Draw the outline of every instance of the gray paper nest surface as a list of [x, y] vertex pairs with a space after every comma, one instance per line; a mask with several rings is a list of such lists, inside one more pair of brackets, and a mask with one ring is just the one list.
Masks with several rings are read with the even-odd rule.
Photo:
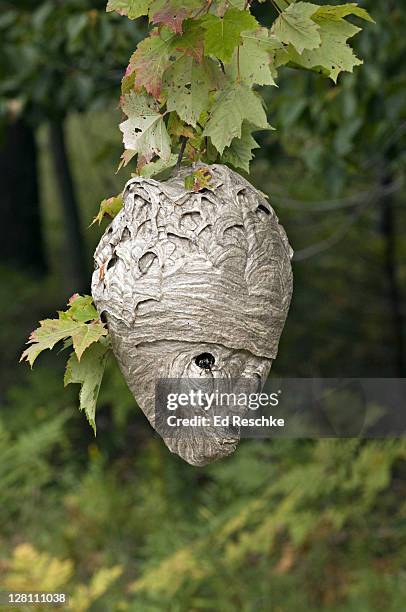
[[[239, 174], [222, 165], [206, 165], [212, 176], [210, 185], [197, 193], [184, 189], [184, 178], [193, 171], [186, 167], [166, 182], [138, 177], [129, 180], [124, 191], [124, 207], [105, 231], [95, 252], [95, 269], [92, 281], [92, 293], [98, 311], [106, 317], [114, 351], [127, 383], [150, 421], [154, 425], [154, 391], [156, 378], [212, 376], [234, 377], [256, 375], [265, 381], [276, 352], [288, 311], [292, 292], [291, 249], [284, 231], [267, 199]], [[201, 465], [231, 452], [238, 441], [233, 434], [226, 443], [216, 439], [215, 432], [208, 432], [207, 440], [194, 441], [194, 448], [188, 448], [188, 440], [164, 440], [170, 448], [195, 465]], [[210, 352], [216, 360], [212, 371], [200, 370], [194, 358], [202, 352]]]

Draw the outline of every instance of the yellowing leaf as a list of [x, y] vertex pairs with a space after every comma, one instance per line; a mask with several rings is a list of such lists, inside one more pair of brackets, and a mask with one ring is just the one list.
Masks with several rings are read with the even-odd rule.
[[109, 346], [97, 343], [88, 348], [80, 362], [75, 354], [72, 353], [67, 363], [64, 379], [65, 386], [71, 383], [77, 383], [81, 384], [81, 388], [79, 396], [80, 402], [80, 410], [84, 411], [88, 420], [94, 431], [96, 433], [95, 417], [96, 405], [97, 400], [105, 367]]
[[135, 19], [139, 17], [148, 13], [149, 3], [150, 5], [151, 0], [109, 0], [106, 7], [107, 12], [115, 11], [121, 15], [125, 15], [131, 19]]
[[94, 218], [91, 225], [95, 224], [96, 222], [100, 225], [103, 219], [107, 216], [113, 219], [123, 207], [123, 201], [122, 192], [116, 196], [111, 197], [103, 200], [100, 204], [99, 212]]
[[233, 139], [241, 137], [241, 127], [244, 120], [259, 129], [270, 129], [261, 100], [248, 86], [243, 84], [229, 85], [219, 96], [212, 110], [204, 131], [204, 135], [210, 137], [211, 141], [218, 151], [222, 154], [225, 148], [230, 145]]
[[120, 128], [123, 133], [123, 139], [125, 148], [136, 152], [148, 162], [156, 155], [165, 160], [169, 160], [171, 152], [171, 147], [170, 138], [158, 106], [152, 98], [144, 94], [136, 94], [132, 92], [124, 97], [123, 109], [128, 117], [126, 121], [120, 124]]
[[297, 2], [289, 5], [287, 9], [282, 12], [275, 21], [271, 30], [276, 39], [285, 44], [291, 44], [296, 50], [300, 55], [304, 49], [314, 49], [320, 46], [321, 40], [318, 26], [312, 19], [312, 17], [319, 7], [313, 4], [305, 2]]
[[221, 17], [211, 14], [206, 15], [202, 20], [202, 25], [205, 30], [205, 55], [213, 55], [224, 62], [228, 63], [231, 59], [234, 50], [241, 40], [241, 33], [246, 30], [257, 28], [259, 25], [254, 17], [246, 10], [242, 11], [237, 9], [231, 8]]
[[185, 177], [184, 182], [185, 189], [190, 190], [197, 192], [210, 186], [212, 175], [208, 167], [201, 167]]

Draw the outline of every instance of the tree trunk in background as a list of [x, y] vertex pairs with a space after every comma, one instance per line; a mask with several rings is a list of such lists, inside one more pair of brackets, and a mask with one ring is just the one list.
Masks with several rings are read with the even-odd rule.
[[[381, 210], [381, 229], [384, 240], [384, 270], [388, 289], [389, 309], [389, 315], [391, 319], [393, 334], [393, 343], [395, 354], [395, 372], [398, 377], [404, 377], [406, 374], [405, 370], [404, 339], [404, 317], [402, 311], [402, 297], [398, 275], [396, 240], [396, 215], [394, 203], [394, 197], [392, 193], [388, 193], [382, 197], [380, 202]], [[387, 188], [393, 183], [394, 177], [389, 174], [384, 172], [382, 181], [383, 187]]]
[[34, 130], [20, 119], [6, 125], [1, 135], [0, 146], [1, 202], [1, 221], [4, 229], [0, 243], [0, 263], [13, 266], [32, 273], [43, 275], [47, 269], [42, 231], [41, 216], [39, 201], [39, 189], [37, 159], [37, 151]]
[[77, 292], [89, 291], [90, 278], [83, 237], [81, 231], [79, 209], [74, 187], [74, 183], [67, 151], [63, 121], [51, 121], [50, 126], [50, 146], [55, 170], [56, 182], [58, 186], [63, 213], [66, 235], [66, 269], [69, 276], [68, 289]]

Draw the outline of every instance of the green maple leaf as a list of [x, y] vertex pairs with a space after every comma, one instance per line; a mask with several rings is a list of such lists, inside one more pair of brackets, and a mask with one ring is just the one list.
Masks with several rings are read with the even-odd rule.
[[24, 360], [28, 361], [31, 367], [32, 367], [36, 359], [41, 352], [47, 349], [52, 349], [56, 343], [70, 336], [77, 331], [78, 326], [85, 325], [69, 319], [45, 319], [40, 322], [40, 327], [33, 331], [30, 336], [27, 344], [32, 344], [21, 355], [20, 361]]
[[193, 57], [184, 55], [172, 64], [165, 74], [165, 78], [167, 97], [167, 109], [170, 111], [176, 111], [178, 116], [188, 124], [195, 126], [202, 112], [207, 109], [209, 102], [209, 92], [212, 86], [211, 71], [215, 67], [209, 65], [213, 62], [209, 59], [204, 60], [199, 64]]
[[100, 224], [105, 217], [109, 217], [113, 219], [123, 207], [123, 199], [122, 192], [116, 196], [111, 197], [103, 200], [100, 204], [99, 211], [92, 221], [91, 226], [97, 222], [100, 226]]
[[177, 155], [171, 154], [169, 159], [167, 161], [160, 159], [156, 161], [148, 163], [142, 167], [139, 173], [141, 177], [150, 178], [166, 170], [175, 166], [177, 161]]
[[293, 49], [289, 49], [289, 58], [292, 63], [305, 68], [315, 70], [324, 74], [336, 82], [339, 74], [342, 71], [352, 72], [354, 67], [363, 63], [354, 53], [350, 46], [347, 44], [347, 40], [359, 32], [360, 28], [347, 22], [341, 18], [321, 16], [313, 18], [317, 21], [320, 28], [321, 40], [321, 44], [319, 48], [314, 50], [306, 50], [300, 55]]
[[65, 386], [71, 383], [77, 383], [81, 384], [81, 388], [79, 396], [80, 404], [80, 410], [84, 411], [88, 420], [96, 434], [95, 416], [96, 408], [96, 404], [101, 384], [106, 362], [109, 349], [108, 344], [97, 343], [88, 348], [80, 362], [74, 353], [72, 353], [67, 363], [64, 379]]
[[137, 48], [130, 60], [130, 66], [135, 71], [134, 87], [140, 90], [143, 86], [146, 91], [156, 98], [159, 98], [162, 84], [162, 76], [164, 72], [169, 65], [169, 59], [173, 35], [167, 36], [161, 36], [157, 30], [153, 30], [150, 36], [139, 43]]
[[232, 60], [226, 71], [234, 80], [239, 79], [249, 85], [275, 85], [271, 70], [270, 61], [270, 47], [269, 32], [265, 27], [260, 29], [243, 32], [241, 35], [241, 44], [234, 52]]
[[94, 343], [97, 343], [103, 336], [107, 336], [107, 330], [102, 323], [94, 321], [87, 324], [81, 323], [75, 331], [71, 333], [74, 350], [79, 361], [87, 348]]
[[340, 20], [340, 19], [350, 15], [354, 15], [363, 19], [370, 22], [375, 23], [373, 19], [365, 9], [360, 7], [355, 3], [349, 3], [341, 5], [325, 5], [318, 8], [313, 17], [314, 18], [326, 18], [332, 20]]
[[220, 94], [214, 105], [204, 131], [204, 136], [208, 136], [220, 154], [230, 145], [233, 139], [241, 137], [241, 128], [244, 120], [250, 123], [258, 129], [270, 129], [261, 100], [247, 85], [241, 83], [229, 84]]
[[149, 7], [151, 0], [109, 0], [106, 7], [107, 12], [115, 11], [121, 15], [125, 15], [131, 19], [135, 19], [143, 15], [147, 15]]
[[92, 296], [84, 295], [74, 294], [70, 299], [68, 303], [69, 307], [67, 311], [58, 313], [60, 318], [69, 318], [79, 322], [88, 322], [94, 320], [98, 320], [99, 315], [94, 305]]
[[137, 152], [147, 163], [156, 155], [165, 160], [169, 160], [171, 152], [171, 142], [162, 116], [159, 111], [159, 108], [155, 100], [146, 94], [137, 94], [133, 92], [124, 96], [123, 106], [123, 110], [129, 118], [119, 126], [123, 134], [123, 139], [125, 148]]
[[240, 138], [234, 138], [231, 143], [230, 146], [225, 149], [221, 158], [222, 162], [230, 164], [236, 168], [240, 168], [248, 173], [250, 161], [253, 159], [252, 150], [260, 147], [251, 134], [252, 128], [245, 121], [243, 124]]
[[311, 18], [319, 7], [313, 4], [305, 2], [298, 2], [289, 5], [287, 9], [282, 12], [275, 21], [272, 27], [271, 31], [275, 38], [282, 43], [292, 45], [296, 50], [300, 55], [304, 49], [314, 49], [320, 46], [321, 42], [318, 24]]
[[56, 343], [67, 338], [72, 337], [73, 345], [79, 360], [85, 349], [102, 337], [107, 335], [107, 330], [103, 324], [95, 322], [88, 324], [66, 317], [57, 319], [47, 319], [40, 322], [40, 327], [33, 331], [29, 339], [28, 344], [32, 344], [23, 353], [19, 361], [27, 360], [32, 368], [36, 359], [41, 352], [47, 349], [52, 349]]
[[255, 18], [246, 10], [242, 11], [232, 8], [226, 11], [222, 18], [211, 14], [206, 15], [202, 19], [202, 25], [205, 30], [204, 43], [205, 41], [205, 54], [214, 56], [226, 63], [230, 61], [234, 50], [241, 40], [241, 33], [246, 30], [251, 30], [260, 26]]

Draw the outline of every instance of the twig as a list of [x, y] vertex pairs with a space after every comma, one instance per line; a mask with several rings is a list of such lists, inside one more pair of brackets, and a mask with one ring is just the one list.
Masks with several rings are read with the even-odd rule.
[[183, 156], [187, 142], [188, 138], [185, 136], [181, 136], [180, 139], [181, 144], [176, 165], [176, 170], [180, 169]]

